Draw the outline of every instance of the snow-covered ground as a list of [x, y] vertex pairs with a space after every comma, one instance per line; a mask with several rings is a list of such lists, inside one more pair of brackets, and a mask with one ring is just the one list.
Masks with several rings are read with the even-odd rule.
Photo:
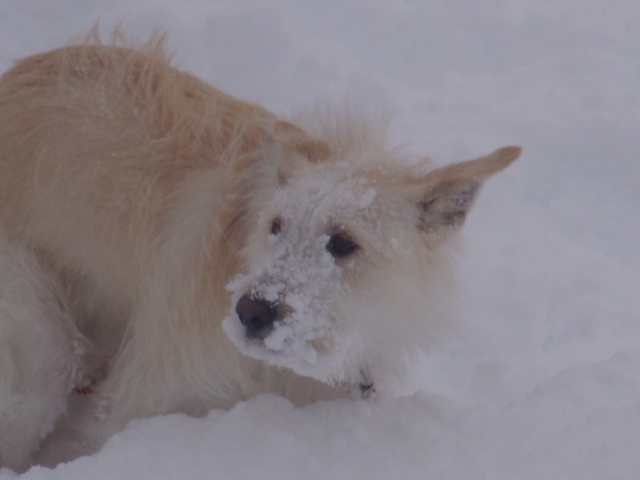
[[[353, 97], [362, 102], [384, 100], [395, 112], [390, 143], [405, 144], [413, 154], [430, 154], [440, 163], [480, 156], [508, 143], [525, 147], [523, 158], [488, 183], [466, 225], [467, 251], [460, 263], [467, 294], [467, 325], [460, 338], [431, 353], [415, 370], [400, 396], [383, 394], [374, 400], [321, 402], [297, 409], [282, 398], [263, 395], [227, 411], [213, 411], [203, 420], [178, 415], [135, 421], [97, 453], [51, 469], [35, 466], [20, 479], [297, 479], [640, 479], [640, 125], [640, 7], [628, 0], [261, 0], [1, 0], [0, 5], [0, 70], [7, 70], [14, 58], [59, 46], [100, 20], [104, 32], [119, 22], [143, 39], [157, 26], [168, 29], [177, 64], [229, 92], [283, 113], [317, 100]], [[0, 480], [17, 477], [4, 468]]]

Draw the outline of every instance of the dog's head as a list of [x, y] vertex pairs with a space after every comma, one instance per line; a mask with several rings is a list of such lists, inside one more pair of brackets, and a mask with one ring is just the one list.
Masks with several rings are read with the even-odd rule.
[[452, 331], [452, 307], [456, 304], [452, 253], [455, 236], [485, 179], [508, 165], [519, 156], [520, 147], [507, 147], [479, 159], [458, 163], [428, 171], [424, 165], [411, 165], [392, 159], [390, 154], [377, 151], [357, 153], [358, 158], [341, 157], [315, 162], [305, 162], [287, 172], [275, 194], [261, 202], [259, 219], [243, 251], [246, 272], [229, 285], [234, 307], [222, 325], [232, 340], [244, 354], [325, 382], [368, 383], [403, 369], [408, 355], [438, 343], [446, 333]]

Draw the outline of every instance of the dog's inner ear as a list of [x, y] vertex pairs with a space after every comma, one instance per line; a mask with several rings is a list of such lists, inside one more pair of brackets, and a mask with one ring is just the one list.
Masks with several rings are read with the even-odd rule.
[[521, 151], [520, 147], [505, 147], [489, 155], [473, 160], [457, 163], [436, 169], [428, 173], [420, 182], [428, 187], [418, 203], [419, 211], [419, 220], [418, 225], [421, 230], [428, 233], [444, 227], [458, 228], [462, 225], [483, 183], [488, 177], [505, 168], [519, 156]]
[[458, 227], [462, 225], [481, 185], [479, 182], [470, 181], [468, 182], [442, 183], [437, 185], [429, 191], [425, 199], [418, 204], [420, 209], [419, 228], [424, 231], [428, 232], [440, 227]]

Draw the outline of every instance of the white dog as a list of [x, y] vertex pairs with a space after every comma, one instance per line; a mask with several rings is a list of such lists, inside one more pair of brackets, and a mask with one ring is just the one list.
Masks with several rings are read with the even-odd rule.
[[520, 148], [506, 147], [482, 158], [434, 169], [426, 161], [410, 165], [384, 146], [381, 131], [368, 128], [359, 115], [317, 113], [296, 126], [255, 105], [239, 101], [170, 66], [159, 41], [137, 49], [102, 45], [96, 40], [23, 59], [0, 78], [0, 465], [23, 469], [62, 416], [102, 439], [131, 418], [178, 411], [199, 415], [214, 407], [225, 408], [261, 392], [276, 392], [299, 404], [361, 391], [365, 394], [401, 373], [410, 354], [435, 345], [451, 330], [454, 282], [452, 265], [455, 237], [483, 181], [518, 158]]

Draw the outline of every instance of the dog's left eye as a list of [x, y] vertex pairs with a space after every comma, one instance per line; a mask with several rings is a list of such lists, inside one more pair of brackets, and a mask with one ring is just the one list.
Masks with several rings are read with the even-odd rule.
[[270, 233], [273, 235], [277, 235], [281, 232], [282, 226], [282, 222], [279, 218], [272, 221], [271, 226]]
[[360, 248], [359, 246], [350, 239], [340, 234], [336, 234], [331, 236], [329, 241], [326, 247], [327, 251], [335, 258], [342, 258], [350, 255]]

